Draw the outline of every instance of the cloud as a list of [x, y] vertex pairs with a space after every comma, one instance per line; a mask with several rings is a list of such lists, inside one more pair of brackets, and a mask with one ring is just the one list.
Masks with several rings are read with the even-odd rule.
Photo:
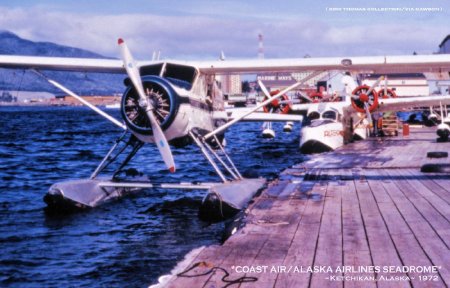
[[17, 8], [0, 7], [0, 27], [18, 34], [19, 36], [35, 41], [49, 41], [90, 50], [108, 56], [118, 57], [117, 38], [122, 36], [138, 59], [150, 59], [153, 51], [160, 50], [164, 58], [191, 59], [217, 58], [223, 49], [228, 58], [248, 57], [257, 57], [257, 36], [261, 31], [264, 35], [266, 57], [302, 57], [306, 54], [313, 56], [378, 55], [411, 53], [414, 51], [431, 53], [437, 50], [437, 46], [446, 34], [445, 25], [438, 27], [422, 23], [414, 26], [409, 23], [392, 24], [371, 21], [363, 25], [356, 19], [346, 19], [334, 23], [325, 17], [321, 18], [299, 13], [298, 17], [280, 17], [254, 14], [248, 17], [225, 15], [191, 14], [159, 15], [147, 13], [115, 14], [74, 13], [58, 11], [52, 12], [43, 7]]

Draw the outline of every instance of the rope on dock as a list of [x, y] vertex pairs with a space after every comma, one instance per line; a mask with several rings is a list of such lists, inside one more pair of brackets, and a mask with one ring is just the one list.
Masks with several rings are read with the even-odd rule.
[[[209, 263], [202, 261], [196, 263], [189, 268], [182, 272], [178, 274], [177, 273], [177, 277], [182, 277], [191, 278], [205, 276], [210, 274], [218, 270], [224, 272], [225, 275], [221, 278], [222, 282], [227, 283], [223, 288], [225, 288], [235, 284], [248, 283], [252, 282], [256, 282], [258, 279], [257, 277], [253, 277], [245, 276], [232, 280], [230, 280], [226, 279], [230, 276], [229, 272], [225, 269], [221, 267], [215, 266], [210, 263]], [[209, 270], [203, 273], [198, 274], [188, 275], [186, 274], [198, 267], [209, 268], [211, 268]]]

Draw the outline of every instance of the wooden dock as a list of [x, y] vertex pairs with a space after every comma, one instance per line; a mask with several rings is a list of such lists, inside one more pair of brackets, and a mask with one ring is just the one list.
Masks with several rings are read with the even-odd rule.
[[[279, 178], [271, 183], [247, 210], [246, 225], [227, 240], [223, 245], [203, 247], [179, 264], [173, 275], [186, 271], [182, 276], [170, 276], [164, 287], [244, 287], [450, 287], [450, 173], [420, 173], [421, 165], [428, 163], [450, 164], [450, 158], [427, 158], [427, 151], [450, 151], [450, 143], [436, 143], [435, 130], [426, 128], [414, 128], [409, 135], [382, 139], [374, 138], [350, 144], [333, 152], [311, 156], [308, 160], [282, 172]], [[332, 270], [312, 271], [319, 268]]]

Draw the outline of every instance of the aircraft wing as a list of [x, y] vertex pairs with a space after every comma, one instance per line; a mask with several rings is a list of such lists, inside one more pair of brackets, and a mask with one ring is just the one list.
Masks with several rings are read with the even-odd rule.
[[[234, 60], [218, 61], [165, 61], [176, 63], [195, 66], [202, 72], [210, 74], [245, 73], [276, 72], [325, 71], [331, 70], [352, 71], [362, 73], [384, 74], [389, 73], [446, 73], [450, 72], [450, 54], [436, 54], [434, 55], [381, 56], [363, 57], [342, 57], [271, 59]], [[31, 68], [46, 70], [55, 70], [89, 72], [125, 73], [122, 60], [114, 59], [79, 58], [0, 55], [0, 68], [20, 68], [24, 69]], [[157, 63], [154, 61], [137, 61], [138, 67]]]
[[[406, 108], [422, 107], [426, 107], [438, 105], [441, 101], [442, 104], [450, 104], [450, 95], [438, 95], [434, 96], [424, 95], [423, 96], [403, 97], [392, 98], [384, 99], [378, 99], [379, 105], [375, 112], [394, 111], [399, 111]], [[351, 104], [343, 101], [341, 102], [331, 102], [313, 103], [293, 104], [290, 108], [294, 111], [303, 112], [307, 112], [309, 109], [314, 110], [321, 110], [319, 106], [325, 107], [337, 109], [339, 110], [347, 107], [350, 108]]]
[[435, 54], [432, 55], [383, 56], [361, 57], [338, 57], [316, 58], [269, 59], [235, 60], [218, 61], [190, 62], [198, 67], [202, 72], [219, 74], [224, 73], [254, 73], [271, 71], [272, 72], [318, 71], [338, 70], [347, 71], [353, 71], [361, 73], [386, 74], [387, 73], [424, 73], [428, 72], [439, 73], [444, 73], [450, 71], [450, 54]]
[[332, 108], [335, 109], [340, 110], [348, 106], [349, 104], [344, 101], [339, 101], [341, 102], [327, 102], [313, 103], [309, 103], [293, 104], [290, 108], [294, 111], [302, 112], [306, 112], [311, 109], [312, 110], [320, 110], [328, 108]]
[[405, 97], [401, 97], [385, 99], [378, 99], [379, 105], [376, 111], [382, 112], [385, 111], [399, 111], [405, 108], [422, 107], [427, 107], [432, 106], [439, 105], [439, 103], [446, 104], [450, 104], [450, 95], [438, 95], [434, 96], [423, 96]]
[[[248, 115], [240, 121], [253, 122], [276, 122], [297, 121], [302, 121], [304, 116], [299, 115], [287, 114], [269, 113], [259, 112], [255, 112]], [[226, 109], [227, 116], [229, 121], [241, 116], [250, 110], [250, 108], [235, 108], [231, 109]]]
[[5, 55], [0, 55], [0, 67], [3, 68], [33, 69], [48, 70], [68, 71], [91, 72], [118, 73], [126, 73], [122, 60], [114, 59], [81, 58], [57, 57], [47, 57], [27, 56]]

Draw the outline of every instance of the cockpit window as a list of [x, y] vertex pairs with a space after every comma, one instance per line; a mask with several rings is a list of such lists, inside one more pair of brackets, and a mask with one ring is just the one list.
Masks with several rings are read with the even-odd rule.
[[170, 63], [166, 63], [166, 65], [163, 63], [157, 63], [159, 64], [143, 66], [140, 69], [140, 73], [142, 76], [149, 75], [153, 75], [160, 76], [163, 68], [164, 70], [162, 76], [168, 80], [173, 84], [182, 88], [189, 90], [191, 89], [197, 75], [197, 71], [195, 67], [189, 66]]
[[325, 119], [329, 119], [336, 120], [337, 114], [335, 111], [326, 111], [322, 114], [322, 118]]
[[175, 85], [179, 86], [188, 90], [190, 90], [197, 74], [197, 70], [191, 66], [177, 65], [178, 64], [167, 63], [163, 76], [163, 77], [168, 79], [170, 81]]
[[318, 112], [314, 111], [310, 113], [309, 113], [307, 117], [310, 119], [308, 120], [315, 120], [320, 118], [320, 114]]
[[140, 72], [141, 76], [152, 75], [159, 76], [161, 72], [163, 65], [163, 63], [158, 63], [160, 64], [153, 65], [149, 65], [140, 67]]

